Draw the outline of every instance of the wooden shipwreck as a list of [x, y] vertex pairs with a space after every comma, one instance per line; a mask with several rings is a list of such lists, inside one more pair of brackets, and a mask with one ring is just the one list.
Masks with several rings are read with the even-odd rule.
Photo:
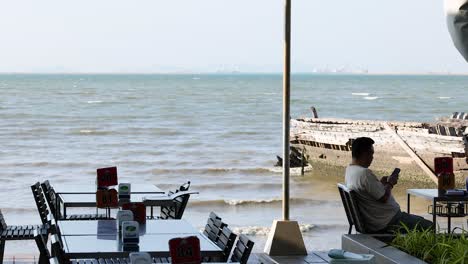
[[402, 177], [410, 178], [426, 175], [436, 182], [436, 177], [433, 172], [434, 157], [446, 156], [454, 158], [454, 170], [459, 179], [464, 178], [468, 172], [468, 161], [467, 157], [468, 149], [468, 114], [460, 113], [455, 113], [451, 116], [431, 123], [391, 121], [361, 120], [326, 118], [318, 118], [315, 108], [311, 108], [315, 117], [307, 118], [292, 119], [290, 136], [291, 146], [295, 151], [303, 153], [308, 162], [320, 161], [342, 166], [348, 165], [351, 159], [351, 146], [352, 140], [358, 137], [371, 137], [375, 142], [374, 147], [375, 151], [373, 163], [371, 169], [384, 172], [391, 172], [396, 166], [402, 169]]

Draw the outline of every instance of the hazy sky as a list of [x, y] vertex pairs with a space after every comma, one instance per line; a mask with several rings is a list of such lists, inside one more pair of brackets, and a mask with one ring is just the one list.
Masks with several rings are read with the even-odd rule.
[[[212, 72], [218, 70], [239, 70], [243, 72], [281, 72], [283, 60], [283, 0], [140, 0], [136, 1], [104, 0], [57, 1], [17, 0], [3, 0], [0, 9], [0, 72]], [[468, 72], [468, 65], [453, 47], [446, 27], [442, 0], [353, 0], [293, 0], [292, 70], [296, 72], [310, 72], [315, 68], [321, 69], [328, 68], [367, 69], [371, 72]]]

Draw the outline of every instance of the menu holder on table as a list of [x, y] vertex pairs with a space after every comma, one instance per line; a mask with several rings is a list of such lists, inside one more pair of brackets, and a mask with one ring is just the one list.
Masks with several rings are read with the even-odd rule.
[[114, 208], [118, 207], [119, 204], [118, 199], [118, 194], [116, 190], [114, 189], [98, 189], [96, 192], [96, 207], [99, 208]]
[[438, 157], [434, 159], [434, 171], [437, 176], [438, 180], [438, 187], [439, 195], [441, 195], [445, 194], [447, 190], [452, 189], [454, 189], [455, 185], [455, 179], [453, 171], [453, 158], [451, 157]]
[[111, 187], [109, 186], [114, 186], [118, 184], [117, 173], [117, 167], [109, 167], [105, 168], [98, 168], [97, 171], [97, 176], [96, 181], [97, 189]]
[[171, 258], [173, 264], [201, 264], [200, 243], [198, 237], [194, 236], [190, 236], [188, 237], [176, 238], [169, 240], [169, 246]]

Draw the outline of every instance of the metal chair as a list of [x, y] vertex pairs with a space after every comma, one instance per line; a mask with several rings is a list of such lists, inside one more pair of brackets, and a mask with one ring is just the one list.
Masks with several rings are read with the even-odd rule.
[[62, 217], [59, 210], [57, 202], [57, 196], [54, 189], [50, 184], [48, 180], [47, 180], [40, 184], [41, 185], [45, 198], [50, 210], [55, 218], [55, 219], [62, 220], [102, 220], [111, 219], [110, 217], [106, 216], [106, 214], [75, 214], [69, 215], [65, 218]]
[[188, 191], [190, 187], [191, 183], [192, 182], [188, 181], [187, 182], [183, 184], [179, 187], [178, 191]]
[[5, 246], [5, 241], [22, 240], [33, 240], [35, 236], [34, 232], [36, 229], [39, 235], [47, 236], [48, 232], [48, 225], [27, 225], [17, 226], [19, 225], [8, 226], [5, 221], [2, 213], [0, 209], [0, 263], [3, 263], [3, 259]]
[[366, 233], [363, 220], [357, 205], [355, 197], [355, 192], [351, 190], [343, 184], [339, 183], [337, 184], [340, 195], [346, 214], [349, 226], [348, 234], [351, 234], [354, 225], [356, 232], [362, 233]]
[[38, 211], [41, 220], [43, 224], [46, 224], [48, 220], [49, 210], [48, 212], [46, 201], [39, 182], [37, 182], [33, 185], [31, 185], [31, 188], [32, 192]]
[[50, 260], [51, 256], [50, 252], [47, 247], [47, 243], [44, 239], [44, 236], [42, 235], [40, 230], [36, 229], [35, 231], [34, 229], [34, 239], [38, 248], [40, 254], [38, 263], [41, 264], [48, 264], [50, 263], [49, 258]]
[[223, 251], [223, 257], [218, 261], [223, 262], [227, 262], [234, 246], [234, 243], [237, 237], [237, 235], [230, 230], [226, 225], [222, 229], [220, 234], [216, 243], [219, 248]]
[[216, 214], [213, 212], [211, 212], [208, 219], [204, 229], [203, 234], [207, 237], [212, 241], [216, 243], [222, 230], [227, 224], [222, 222], [221, 217], [220, 217]]
[[173, 205], [169, 206], [161, 206], [161, 213], [159, 219], [181, 219], [185, 210], [187, 204], [190, 197], [190, 193], [179, 192], [173, 193], [174, 192], [169, 192], [170, 196], [172, 196]]
[[247, 264], [250, 255], [253, 247], [254, 246], [254, 242], [248, 239], [248, 237], [242, 234], [240, 234], [235, 247], [232, 254], [231, 258], [231, 262], [238, 262], [242, 264]]

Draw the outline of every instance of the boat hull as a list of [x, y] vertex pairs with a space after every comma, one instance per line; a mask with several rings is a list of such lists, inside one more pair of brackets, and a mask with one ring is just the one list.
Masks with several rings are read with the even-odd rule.
[[424, 174], [415, 161], [401, 145], [401, 141], [408, 145], [426, 165], [433, 170], [434, 157], [454, 157], [454, 171], [463, 178], [468, 167], [465, 151], [466, 146], [461, 131], [464, 127], [453, 129], [443, 129], [443, 135], [435, 133], [442, 131], [439, 127], [424, 123], [412, 122], [389, 122], [365, 120], [330, 119], [312, 118], [310, 119], [291, 119], [291, 147], [303, 152], [309, 162], [324, 162], [332, 165], [347, 166], [351, 160], [351, 141], [358, 137], [371, 137], [375, 142], [374, 147], [375, 153], [371, 169], [389, 174], [396, 167], [402, 168], [402, 178], [410, 178]]

